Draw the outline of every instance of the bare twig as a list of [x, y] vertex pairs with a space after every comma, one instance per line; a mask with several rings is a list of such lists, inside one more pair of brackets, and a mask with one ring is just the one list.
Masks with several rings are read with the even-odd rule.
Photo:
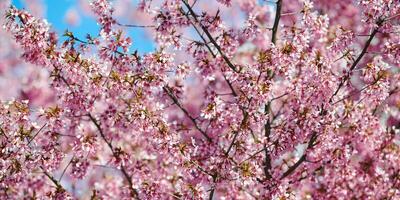
[[314, 146], [317, 138], [317, 133], [315, 132], [314, 131], [310, 138], [306, 148], [305, 152], [296, 163], [289, 168], [280, 178], [281, 180], [292, 174], [305, 160], [306, 162], [306, 158], [307, 154], [306, 151]]
[[[210, 190], [209, 200], [213, 200], [213, 198], [215, 191], [215, 185], [214, 185], [212, 186], [211, 187], [211, 192]], [[213, 180], [214, 184], [216, 180], [216, 176], [212, 176]]]
[[234, 136], [231, 143], [230, 144], [228, 148], [225, 153], [226, 156], [228, 156], [230, 151], [231, 151], [232, 148], [235, 142], [239, 132], [238, 131], [234, 131]]
[[[283, 0], [278, 0], [276, 3], [276, 9], [274, 23], [272, 30], [272, 37], [271, 41], [275, 46], [277, 36], [278, 28], [281, 15], [282, 1]], [[264, 161], [264, 169], [263, 167], [264, 174], [267, 180], [271, 180], [272, 176], [269, 172], [272, 166], [271, 163], [271, 157], [267, 147], [264, 145], [265, 158]], [[269, 140], [271, 132], [271, 124], [269, 116], [266, 123], [264, 126], [264, 136]], [[270, 107], [271, 101], [270, 101], [264, 105], [264, 113], [269, 115], [270, 111]]]
[[51, 175], [41, 166], [40, 167], [45, 175], [50, 179], [48, 180], [51, 180], [56, 187], [58, 191], [59, 190], [66, 191], [62, 186], [59, 181], [58, 181]]
[[182, 0], [183, 3], [186, 7], [191, 15], [194, 19], [197, 24], [199, 25], [210, 41], [214, 46], [222, 57], [228, 66], [235, 72], [239, 72], [233, 64], [229, 59], [224, 53], [221, 48], [212, 36], [211, 34], [206, 27], [203, 26], [197, 17], [197, 15], [192, 8], [188, 3], [187, 0]]
[[[105, 142], [108, 146], [112, 153], [115, 159], [119, 160], [119, 156], [112, 144], [106, 137], [100, 125], [94, 117], [90, 114], [88, 114], [88, 116], [93, 123], [95, 125], [99, 132], [101, 137]], [[131, 177], [127, 172], [124, 166], [124, 165], [121, 164], [120, 167], [121, 168], [120, 170], [128, 182], [131, 195], [132, 198], [136, 199], [140, 199], [139, 196], [138, 191], [133, 187], [133, 183]]]
[[[265, 158], [264, 161], [264, 169], [263, 167], [265, 177], [269, 180], [273, 177], [272, 176], [270, 173], [270, 170], [272, 166], [271, 163], [271, 157], [269, 153], [269, 151], [266, 145], [264, 145]], [[268, 142], [270, 139], [271, 129], [271, 125], [269, 119], [267, 119], [267, 123], [264, 125], [264, 129], [265, 135], [263, 135], [267, 138]]]
[[67, 165], [64, 169], [58, 181], [60, 182], [62, 179], [65, 173], [72, 162], [75, 157], [73, 156]]
[[265, 149], [268, 147], [263, 147], [263, 148], [253, 153], [247, 158], [239, 163], [239, 165], [251, 159], [252, 159], [262, 152], [266, 150]]
[[8, 137], [4, 130], [0, 127], [0, 135], [4, 135], [4, 136], [8, 141]]
[[47, 124], [46, 122], [36, 133], [29, 141], [27, 145], [29, 145], [35, 138], [43, 129]]
[[197, 123], [196, 119], [190, 115], [190, 114], [181, 104], [177, 98], [173, 93], [171, 89], [167, 86], [164, 86], [163, 89], [165, 92], [171, 99], [174, 103], [176, 105], [180, 108], [180, 109], [186, 116], [188, 118], [191, 120], [195, 128], [210, 142], [212, 142], [212, 141], [211, 137], [208, 136], [205, 131], [201, 129]]
[[[226, 152], [225, 153], [226, 156], [228, 156], [233, 146], [234, 145], [239, 134], [239, 131], [234, 131], [234, 136]], [[243, 114], [243, 118], [240, 125], [240, 128], [245, 127], [245, 123], [246, 124], [249, 117], [249, 116], [248, 112], [243, 109], [242, 110]]]
[[[357, 92], [361, 92], [370, 87], [374, 85], [379, 82], [380, 78], [377, 78], [374, 82], [367, 85], [357, 91]], [[355, 93], [351, 94], [350, 94], [337, 101], [332, 103], [332, 105], [334, 105], [347, 99], [355, 95]]]
[[201, 39], [202, 39], [203, 43], [206, 47], [213, 57], [214, 58], [216, 58], [216, 56], [212, 49], [211, 48], [208, 41], [204, 38], [203, 33], [202, 35], [200, 31], [190, 18], [188, 14], [181, 9], [181, 13], [184, 14], [189, 21], [192, 25], [195, 30]]
[[380, 19], [377, 23], [377, 27], [375, 28], [374, 29], [366, 42], [361, 52], [351, 66], [349, 70], [340, 82], [337, 88], [329, 100], [329, 103], [332, 103], [333, 99], [344, 85], [349, 79], [351, 75], [351, 73], [356, 67], [361, 60], [367, 52], [368, 49], [371, 43], [375, 36], [378, 32], [384, 21]]
[[282, 1], [283, 0], [278, 0], [276, 3], [276, 11], [275, 15], [274, 24], [272, 30], [272, 43], [275, 44], [276, 44], [276, 40], [278, 29], [280, 19], [281, 15]]
[[153, 28], [156, 26], [152, 25], [140, 25], [128, 24], [124, 24], [117, 22], [116, 24], [120, 26], [135, 28]]

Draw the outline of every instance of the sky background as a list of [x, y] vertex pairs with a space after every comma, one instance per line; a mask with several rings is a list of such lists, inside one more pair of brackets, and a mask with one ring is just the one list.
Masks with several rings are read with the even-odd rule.
[[[45, 4], [45, 12], [44, 16], [56, 31], [61, 35], [68, 29], [70, 31], [74, 33], [77, 37], [81, 38], [85, 38], [86, 34], [90, 34], [94, 36], [98, 36], [99, 27], [95, 19], [82, 13], [79, 8], [78, 1], [76, 0], [42, 0]], [[132, 51], [137, 49], [139, 53], [144, 53], [148, 52], [153, 51], [155, 47], [151, 39], [147, 37], [143, 29], [137, 28], [132, 28], [127, 32], [129, 36], [133, 39], [133, 44], [130, 50]], [[73, 8], [77, 9], [79, 14], [80, 22], [77, 26], [72, 26], [68, 24], [65, 20], [65, 15], [69, 9]], [[24, 1], [30, 1], [28, 0], [12, 0], [13, 5], [20, 9], [26, 8]]]
[[[44, 2], [44, 16], [47, 20], [52, 26], [55, 31], [61, 36], [67, 29], [72, 32], [79, 38], [85, 38], [88, 33], [93, 36], [97, 36], [99, 31], [99, 27], [95, 19], [87, 14], [83, 12], [79, 5], [79, 0], [38, 0]], [[148, 36], [142, 28], [129, 28], [125, 30], [127, 35], [131, 37], [133, 43], [129, 51], [132, 52], [136, 50], [141, 54], [147, 53], [155, 50], [156, 46], [152, 39]], [[79, 23], [75, 26], [68, 24], [65, 19], [66, 14], [70, 9], [75, 9], [79, 15]], [[31, 0], [11, 0], [14, 6], [20, 9], [28, 8], [25, 4], [26, 1], [33, 1]], [[257, 3], [263, 4], [267, 3], [268, 4], [274, 5], [273, 3], [262, 0]], [[119, 22], [125, 23], [123, 19], [118, 19]], [[131, 0], [136, 6], [137, 0]], [[145, 24], [139, 21], [136, 23], [133, 24]], [[136, 12], [135, 8], [131, 12]]]

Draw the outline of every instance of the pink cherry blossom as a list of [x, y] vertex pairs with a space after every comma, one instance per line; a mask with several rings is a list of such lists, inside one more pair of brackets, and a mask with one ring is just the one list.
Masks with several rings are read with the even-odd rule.
[[[81, 38], [69, 30], [59, 36], [41, 15], [14, 8], [8, 0], [1, 3], [4, 30], [0, 31], [0, 147], [0, 199], [249, 199], [400, 199], [400, 120], [399, 67], [400, 51], [399, 42], [400, 2], [392, 0], [319, 0], [234, 1], [222, 0], [161, 0], [129, 2], [125, 1], [92, 0], [89, 4], [80, 0], [81, 8], [71, 12], [83, 10], [96, 19], [100, 28], [98, 34]], [[129, 37], [129, 29], [143, 29], [154, 42], [156, 49], [147, 53], [134, 49], [132, 44], [141, 42], [139, 38]], [[125, 22], [144, 22], [133, 25]]]

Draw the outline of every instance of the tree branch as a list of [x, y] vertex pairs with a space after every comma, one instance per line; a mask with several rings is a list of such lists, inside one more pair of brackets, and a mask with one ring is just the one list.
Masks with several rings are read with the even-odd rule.
[[274, 24], [272, 30], [272, 43], [275, 44], [276, 44], [276, 40], [278, 28], [281, 15], [282, 1], [283, 0], [278, 0], [276, 3], [276, 11], [275, 15]]
[[329, 100], [329, 103], [332, 103], [333, 99], [333, 97], [337, 95], [340, 90], [349, 79], [353, 70], [355, 69], [358, 64], [367, 52], [368, 49], [371, 43], [375, 36], [379, 31], [379, 29], [382, 25], [384, 21], [380, 19], [376, 24], [377, 24], [377, 26], [372, 32], [368, 39], [364, 45], [362, 51], [356, 59], [351, 66], [349, 70], [344, 77], [340, 82], [337, 88]]
[[[277, 36], [278, 28], [281, 15], [282, 1], [283, 0], [278, 0], [276, 3], [276, 10], [273, 28], [272, 29], [272, 37], [271, 41], [275, 46]], [[264, 168], [263, 170], [266, 178], [269, 180], [273, 177], [270, 173], [270, 169], [272, 168], [271, 162], [271, 158], [270, 154], [266, 145], [264, 145], [265, 158], [264, 161]], [[268, 118], [266, 123], [264, 126], [264, 136], [269, 140], [271, 132], [271, 123], [269, 117]], [[265, 114], [271, 113], [270, 112], [270, 105], [272, 101], [271, 99], [271, 101], [265, 104], [264, 106], [264, 110]]]
[[296, 163], [289, 168], [280, 178], [281, 180], [292, 174], [305, 160], [306, 162], [306, 158], [307, 154], [306, 151], [311, 148], [315, 145], [315, 142], [317, 138], [317, 134], [318, 133], [314, 132], [313, 133], [311, 136], [306, 149], [305, 152]]
[[[213, 198], [215, 191], [215, 186], [212, 186], [209, 197], [209, 200], [213, 200]], [[213, 180], [214, 184], [216, 180], [216, 176], [212, 176]]]
[[8, 141], [8, 136], [7, 135], [1, 127], [0, 128], [0, 135], [4, 135], [4, 136]]
[[211, 34], [206, 27], [203, 26], [199, 20], [198, 21], [197, 15], [192, 8], [188, 3], [186, 0], [182, 0], [182, 1], [188, 10], [189, 12], [193, 17], [195, 21], [201, 28], [206, 35], [210, 41], [214, 46], [222, 57], [228, 66], [235, 72], [239, 72], [233, 64], [229, 59], [224, 53], [221, 48], [212, 36]]
[[[380, 77], [378, 77], [374, 82], [364, 86], [364, 87], [358, 90], [357, 91], [357, 92], [361, 92], [370, 87], [375, 85], [376, 84], [380, 81]], [[334, 105], [347, 99], [355, 95], [355, 93], [351, 94], [350, 94], [335, 102], [334, 102], [330, 104]]]
[[66, 191], [62, 186], [59, 181], [58, 181], [51, 175], [41, 166], [40, 167], [43, 171], [43, 172], [49, 179], [50, 180], [51, 180], [56, 187], [58, 191], [59, 190]]
[[72, 162], [75, 157], [73, 156], [67, 165], [64, 169], [58, 181], [61, 181], [65, 173]]
[[36, 137], [44, 128], [47, 124], [46, 122], [36, 133], [28, 142], [27, 145], [29, 145]]
[[[108, 140], [107, 139], [100, 125], [94, 117], [89, 113], [88, 116], [98, 130], [102, 139], [103, 139], [110, 149], [115, 159], [119, 160], [119, 156], [112, 145], [112, 143]], [[120, 171], [121, 171], [125, 178], [128, 182], [130, 191], [131, 197], [138, 200], [140, 199], [139, 196], [138, 191], [133, 187], [133, 183], [131, 177], [127, 172], [124, 166], [124, 165], [121, 164], [120, 167], [121, 167]]]
[[200, 32], [200, 31], [192, 21], [187, 13], [184, 12], [183, 9], [181, 9], [182, 15], [183, 13], [190, 22], [197, 33], [202, 40], [204, 44], [213, 57], [214, 58], [216, 58], [216, 56], [214, 52], [213, 52], [211, 48], [208, 44], [209, 43]]
[[[265, 158], [264, 161], [264, 168], [263, 168], [265, 176], [268, 179], [266, 180], [270, 180], [272, 177], [272, 175], [270, 173], [270, 169], [272, 168], [271, 161], [271, 157], [269, 153], [268, 149], [266, 145], [264, 145]], [[267, 119], [267, 123], [264, 126], [265, 136], [269, 142], [270, 139], [271, 127], [271, 125], [269, 119]]]
[[192, 117], [186, 109], [182, 106], [177, 98], [173, 93], [169, 87], [168, 86], [164, 86], [163, 89], [165, 92], [178, 107], [186, 116], [188, 118], [189, 118], [197, 130], [210, 142], [212, 142], [212, 141], [211, 137], [208, 136], [205, 131], [201, 129], [197, 123], [195, 118]]
[[124, 24], [117, 22], [116, 24], [120, 26], [128, 27], [133, 28], [153, 28], [156, 26], [152, 25], [140, 25], [128, 24]]
[[226, 152], [225, 153], [226, 156], [228, 156], [230, 151], [231, 151], [232, 148], [235, 142], [239, 132], [238, 131], [234, 131], [234, 136], [231, 143], [230, 144]]

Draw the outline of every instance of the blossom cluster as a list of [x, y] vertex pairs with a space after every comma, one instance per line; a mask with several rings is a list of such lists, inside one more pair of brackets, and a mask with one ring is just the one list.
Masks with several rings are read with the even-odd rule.
[[[100, 27], [99, 34], [80, 38], [70, 31], [58, 36], [46, 20], [12, 6], [3, 15], [5, 29], [21, 51], [21, 59], [44, 73], [39, 80], [32, 78], [31, 82], [40, 81], [39, 89], [53, 93], [52, 99], [32, 105], [33, 95], [18, 95], [15, 100], [0, 102], [0, 199], [48, 198], [53, 199], [329, 199], [400, 199], [400, 96], [399, 73], [400, 45], [399, 40], [400, 2], [392, 0], [319, 0], [284, 0], [268, 1], [244, 0], [235, 1], [227, 0], [204, 1], [170, 0], [139, 1], [135, 11], [151, 19], [149, 25], [132, 25], [120, 23], [114, 15], [117, 8], [107, 0], [92, 0], [90, 6]], [[127, 37], [129, 28], [144, 28], [158, 45], [153, 52], [140, 54], [131, 50], [136, 38]]]

